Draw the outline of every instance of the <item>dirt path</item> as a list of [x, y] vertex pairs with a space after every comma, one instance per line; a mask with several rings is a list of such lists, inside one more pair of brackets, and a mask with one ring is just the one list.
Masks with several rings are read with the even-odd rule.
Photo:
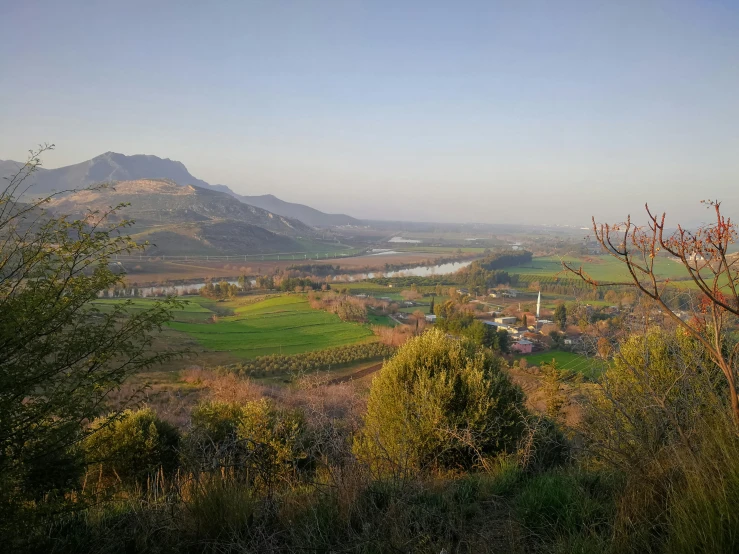
[[373, 373], [377, 371], [382, 367], [383, 363], [381, 361], [380, 363], [364, 368], [358, 371], [351, 374], [340, 377], [332, 380], [327, 383], [329, 385], [334, 385], [343, 383], [362, 378]]

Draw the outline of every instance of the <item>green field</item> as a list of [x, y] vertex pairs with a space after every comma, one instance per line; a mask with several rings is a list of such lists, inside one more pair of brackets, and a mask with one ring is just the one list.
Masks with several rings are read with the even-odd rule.
[[[373, 334], [367, 325], [341, 321], [338, 316], [323, 311], [311, 309], [305, 296], [283, 295], [255, 302], [248, 297], [240, 297], [231, 301], [219, 302], [201, 297], [186, 297], [187, 303], [182, 309], [175, 311], [173, 319], [167, 326], [181, 338], [193, 339], [201, 346], [209, 351], [226, 352], [237, 358], [249, 358], [272, 354], [293, 354], [372, 340]], [[130, 302], [132, 311], [150, 307], [155, 299], [135, 299]], [[124, 301], [117, 299], [102, 299], [94, 302], [101, 309]], [[213, 315], [218, 315], [217, 321], [213, 322]]]
[[520, 356], [516, 356], [517, 359], [525, 359], [530, 366], [537, 366], [544, 363], [556, 362], [558, 369], [563, 370], [568, 370], [580, 373], [585, 377], [591, 380], [596, 380], [605, 369], [602, 361], [597, 359], [587, 357], [580, 354], [570, 352], [555, 350], [550, 351]]
[[377, 325], [389, 327], [394, 327], [398, 325], [397, 322], [386, 315], [378, 315], [370, 313], [368, 316], [368, 321], [370, 325]]
[[[504, 268], [504, 270], [512, 274], [552, 276], [557, 275], [562, 278], [578, 278], [562, 268], [562, 261], [566, 262], [576, 269], [581, 266], [594, 279], [600, 281], [620, 281], [631, 280], [624, 264], [612, 257], [602, 256], [565, 257], [560, 258], [555, 256], [535, 258], [530, 263]], [[686, 273], [683, 267], [675, 261], [665, 258], [659, 258], [655, 264], [658, 276], [662, 278], [684, 278]]]
[[227, 351], [236, 357], [249, 358], [276, 353], [291, 354], [322, 349], [369, 340], [374, 336], [366, 325], [341, 321], [338, 316], [310, 308], [306, 298], [301, 296], [280, 296], [251, 304], [238, 306], [238, 301], [231, 302], [234, 315], [219, 317], [216, 323], [175, 321], [169, 324], [171, 328], [191, 336], [202, 346], [213, 351]]
[[[202, 297], [188, 297], [184, 305], [181, 309], [174, 311], [173, 316], [174, 321], [183, 322], [205, 322], [211, 319], [212, 315], [218, 312], [216, 305], [216, 301]], [[127, 300], [121, 299], [102, 299], [92, 302], [102, 311], [106, 311], [115, 305], [119, 305], [125, 302], [129, 303], [128, 311], [133, 312], [150, 308], [157, 300], [153, 298], [136, 298]]]

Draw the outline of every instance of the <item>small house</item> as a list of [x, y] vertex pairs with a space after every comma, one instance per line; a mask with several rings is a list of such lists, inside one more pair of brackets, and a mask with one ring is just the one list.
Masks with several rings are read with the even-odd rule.
[[504, 330], [508, 331], [510, 328], [508, 325], [494, 321], [487, 320], [483, 320], [482, 322], [487, 325], [495, 327], [499, 330]]
[[511, 349], [519, 353], [523, 354], [527, 354], [532, 352], [533, 344], [532, 342], [525, 339], [520, 339], [511, 345]]
[[494, 318], [494, 321], [505, 325], [515, 325], [517, 321], [517, 318], [512, 316], [505, 316], [503, 317], [498, 317]]

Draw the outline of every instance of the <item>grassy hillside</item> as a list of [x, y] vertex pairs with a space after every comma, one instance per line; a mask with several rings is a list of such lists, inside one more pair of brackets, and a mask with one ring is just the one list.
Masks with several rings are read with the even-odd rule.
[[533, 366], [538, 366], [542, 364], [548, 364], [554, 361], [559, 369], [572, 371], [583, 374], [587, 378], [595, 380], [605, 369], [604, 364], [601, 360], [587, 357], [577, 353], [555, 350], [521, 356], [517, 356], [517, 359], [525, 359], [528, 365]]
[[198, 321], [182, 321], [181, 316], [169, 325], [172, 329], [189, 335], [205, 348], [216, 351], [227, 350], [236, 357], [247, 358], [277, 353], [288, 354], [311, 351], [369, 340], [374, 335], [366, 325], [344, 322], [335, 315], [312, 309], [303, 296], [279, 296], [248, 305], [239, 305], [239, 300], [227, 303], [218, 303], [218, 307], [230, 307], [233, 311], [233, 315], [218, 318], [217, 323]]
[[269, 254], [277, 252], [292, 252], [299, 251], [304, 247], [301, 243], [291, 237], [275, 233], [258, 226], [231, 220], [211, 221], [175, 224], [153, 227], [131, 236], [138, 242], [148, 241], [152, 246], [147, 249], [147, 254], [154, 256], [161, 255], [208, 255]]
[[[283, 295], [253, 302], [254, 297], [241, 297], [223, 303], [201, 297], [187, 297], [185, 306], [174, 313], [173, 320], [168, 326], [174, 342], [189, 341], [193, 340], [207, 351], [228, 352], [230, 357], [243, 359], [272, 354], [294, 354], [372, 340], [374, 336], [368, 325], [341, 321], [336, 315], [311, 308], [305, 296]], [[132, 299], [132, 310], [148, 308], [156, 299]], [[113, 299], [101, 299], [94, 302], [101, 310], [125, 300]]]

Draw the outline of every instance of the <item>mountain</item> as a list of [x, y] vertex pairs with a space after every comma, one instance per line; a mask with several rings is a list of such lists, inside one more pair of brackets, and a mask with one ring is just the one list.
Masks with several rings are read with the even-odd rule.
[[136, 223], [131, 230], [135, 238], [156, 244], [158, 253], [195, 253], [215, 250], [220, 252], [239, 253], [295, 252], [304, 249], [296, 239], [313, 237], [314, 230], [300, 221], [275, 214], [266, 210], [236, 201], [228, 194], [191, 185], [182, 186], [170, 180], [156, 179], [141, 179], [119, 182], [100, 188], [75, 192], [55, 199], [48, 206], [52, 211], [81, 217], [91, 211], [103, 212], [109, 207], [123, 203], [130, 204], [119, 211], [115, 218], [135, 219]]
[[316, 227], [354, 225], [362, 225], [361, 221], [345, 214], [328, 214], [305, 205], [283, 201], [273, 195], [269, 195], [254, 196], [236, 195], [241, 201], [270, 211], [284, 216], [298, 219], [309, 225]]
[[313, 230], [301, 221], [274, 214], [264, 209], [233, 201], [232, 197], [227, 194], [190, 185], [182, 186], [170, 180], [156, 179], [142, 179], [113, 183], [105, 187], [79, 191], [59, 198], [50, 203], [50, 208], [64, 213], [81, 214], [89, 210], [104, 210], [108, 207], [122, 203], [131, 204], [122, 211], [126, 218], [134, 218], [139, 225], [152, 225], [164, 223], [179, 223], [214, 220], [233, 220], [258, 226], [277, 233], [293, 236], [305, 236], [313, 234]]
[[[4, 190], [8, 183], [6, 180], [11, 178], [17, 174], [24, 164], [22, 163], [10, 160], [0, 160], [0, 190]], [[27, 180], [20, 188], [21, 190], [17, 191], [16, 194], [22, 194], [23, 190], [33, 182], [33, 180]], [[44, 168], [38, 167], [33, 179], [35, 179], [46, 171]]]
[[[271, 195], [259, 196], [242, 196], [234, 192], [227, 185], [212, 185], [193, 176], [181, 162], [161, 158], [151, 155], [135, 155], [129, 156], [112, 152], [107, 152], [81, 163], [54, 169], [39, 169], [33, 177], [32, 194], [46, 194], [51, 192], [83, 188], [97, 183], [146, 179], [166, 179], [181, 185], [193, 185], [199, 188], [228, 194], [247, 204], [259, 207], [281, 216], [298, 219], [312, 226], [357, 225], [361, 223], [357, 220], [342, 214], [327, 214], [310, 207], [283, 201]], [[0, 178], [14, 173], [21, 164], [10, 161], [1, 161], [0, 166]]]
[[[181, 162], [145, 155], [128, 156], [112, 152], [107, 152], [90, 160], [61, 168], [39, 170], [33, 177], [33, 194], [44, 194], [54, 191], [77, 189], [104, 182], [125, 181], [141, 179], [168, 179], [180, 184], [189, 184], [206, 188], [210, 188], [209, 184], [192, 176]], [[5, 167], [18, 162], [3, 162], [0, 171], [5, 174]]]

